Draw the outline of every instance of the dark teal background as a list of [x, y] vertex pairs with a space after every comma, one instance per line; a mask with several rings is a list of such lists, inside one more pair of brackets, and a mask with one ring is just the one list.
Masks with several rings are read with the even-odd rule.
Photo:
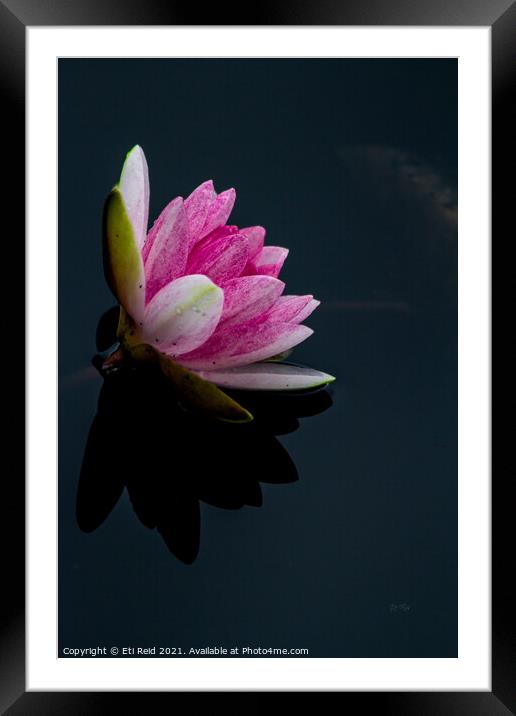
[[[453, 60], [59, 60], [59, 647], [116, 646], [307, 646], [311, 656], [457, 656], [457, 235], [456, 218], [457, 148], [457, 62]], [[231, 220], [241, 225], [262, 224], [268, 229], [268, 243], [288, 246], [291, 251], [283, 273], [290, 293], [312, 292], [323, 304], [307, 322], [316, 333], [295, 352], [298, 359], [338, 376], [331, 410], [302, 422], [299, 430], [280, 439], [298, 466], [298, 483], [263, 486], [263, 507], [228, 511], [202, 505], [201, 555], [188, 567], [171, 555], [158, 534], [140, 525], [125, 494], [105, 523], [91, 535], [80, 532], [75, 519], [75, 496], [86, 439], [102, 381], [89, 366], [99, 315], [114, 302], [102, 278], [100, 219], [103, 199], [118, 176], [125, 152], [136, 143], [141, 144], [150, 163], [151, 221], [172, 196], [186, 195], [201, 182], [212, 177], [218, 190], [235, 186], [238, 200]], [[171, 436], [169, 461], [178, 475], [196, 467]], [[138, 449], [151, 452], [157, 446], [141, 444]]]

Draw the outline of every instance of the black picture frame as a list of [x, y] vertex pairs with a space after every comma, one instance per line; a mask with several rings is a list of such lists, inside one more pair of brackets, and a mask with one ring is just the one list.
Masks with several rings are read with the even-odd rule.
[[[320, 5], [302, 0], [281, 0], [247, 6], [245, 14], [240, 10], [214, 8], [203, 11], [203, 25], [368, 25], [491, 26], [492, 36], [492, 233], [500, 238], [512, 210], [513, 183], [504, 180], [516, 163], [511, 134], [516, 83], [516, 3], [510, 0], [419, 0], [386, 2], [381, 0], [330, 0]], [[198, 25], [198, 7], [168, 0], [103, 0], [102, 4], [81, 0], [55, 0], [51, 3], [38, 0], [0, 0], [0, 83], [4, 110], [2, 118], [5, 157], [10, 191], [4, 219], [14, 267], [24, 265], [23, 233], [25, 164], [24, 159], [25, 131], [25, 30], [27, 26], [98, 25]], [[25, 498], [22, 471], [7, 470], [4, 463], [3, 497], [4, 505], [4, 607], [0, 659], [0, 711], [14, 716], [29, 714], [78, 714], [109, 713], [120, 706], [125, 713], [151, 713], [165, 705], [170, 708], [178, 698], [176, 693], [25, 692], [25, 639], [24, 616], [25, 588]], [[514, 547], [513, 504], [509, 498], [510, 480], [501, 472], [492, 482], [492, 692], [403, 692], [399, 693], [341, 692], [342, 706], [356, 710], [369, 706], [380, 712], [405, 715], [474, 714], [494, 716], [516, 712], [516, 633], [509, 567]], [[8, 346], [16, 346], [16, 356], [24, 342], [23, 320], [12, 327]], [[197, 709], [216, 709], [221, 696], [199, 692]], [[22, 361], [18, 359], [8, 370], [22, 369]], [[24, 376], [20, 376], [20, 386], [25, 384]], [[15, 400], [23, 406], [23, 396]]]

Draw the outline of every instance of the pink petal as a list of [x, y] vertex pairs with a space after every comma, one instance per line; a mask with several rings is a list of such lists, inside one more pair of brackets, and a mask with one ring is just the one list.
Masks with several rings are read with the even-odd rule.
[[207, 342], [195, 351], [180, 357], [180, 362], [189, 368], [213, 370], [248, 364], [263, 360], [285, 351], [298, 344], [310, 336], [314, 332], [309, 328], [302, 325], [279, 323], [271, 323], [255, 324], [251, 322], [217, 330]]
[[224, 283], [224, 306], [221, 321], [225, 327], [250, 320], [270, 309], [280, 296], [285, 285], [281, 280], [268, 276], [244, 276], [232, 279]]
[[145, 261], [146, 287], [146, 302], [148, 303], [160, 289], [183, 272], [187, 262], [189, 239], [188, 225], [182, 197], [178, 197], [168, 204], [152, 227], [146, 242], [150, 246]]
[[224, 370], [209, 370], [197, 372], [200, 377], [221, 387], [244, 390], [305, 390], [322, 386], [335, 381], [334, 376], [309, 368], [280, 363], [273, 364], [269, 363], [253, 363], [249, 365], [231, 368]]
[[233, 208], [236, 197], [236, 191], [232, 188], [219, 194], [211, 202], [208, 208], [204, 225], [200, 233], [198, 238], [202, 238], [218, 227], [225, 224]]
[[320, 304], [320, 301], [312, 298], [297, 315], [294, 316], [291, 320], [296, 323], [300, 323], [306, 319]]
[[239, 234], [231, 234], [222, 238], [216, 238], [208, 241], [204, 240], [195, 247], [190, 254], [185, 273], [197, 273], [206, 275], [218, 284], [222, 283], [241, 274], [247, 262], [248, 254], [247, 239]]
[[139, 331], [143, 341], [151, 344], [162, 352], [174, 355], [191, 351], [203, 344], [213, 333], [219, 321], [223, 305], [223, 291], [205, 276], [199, 275], [188, 275], [170, 282], [157, 293], [146, 307], [142, 327]]
[[314, 299], [312, 295], [298, 296], [285, 295], [280, 297], [276, 303], [272, 306], [263, 318], [268, 321], [281, 322], [300, 323], [311, 314], [320, 303], [320, 302]]
[[232, 225], [224, 225], [215, 229], [204, 237], [202, 239], [194, 248], [199, 249], [207, 244], [219, 239], [227, 237], [236, 233], [241, 233], [238, 228], [238, 226]]
[[246, 274], [271, 275], [269, 276], [277, 277], [289, 252], [287, 248], [271, 246], [265, 246], [254, 259], [252, 262], [251, 260], [246, 268]]
[[133, 227], [138, 247], [141, 249], [144, 243], [147, 230], [150, 191], [149, 187], [148, 166], [142, 149], [137, 144], [126, 156], [119, 182], [119, 186], [129, 218]]
[[264, 228], [260, 226], [254, 226], [241, 229], [238, 232], [247, 237], [249, 249], [249, 260], [254, 259], [262, 249], [264, 245], [265, 236], [266, 232]]
[[216, 197], [216, 193], [214, 189], [213, 181], [209, 180], [197, 187], [184, 202], [189, 225], [191, 238], [195, 240], [200, 237], [200, 233], [205, 223], [209, 207]]

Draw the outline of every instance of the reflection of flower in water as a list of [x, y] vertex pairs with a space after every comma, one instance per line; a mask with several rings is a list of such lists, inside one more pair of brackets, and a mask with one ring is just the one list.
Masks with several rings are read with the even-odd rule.
[[296, 430], [299, 426], [298, 418], [320, 413], [331, 405], [331, 397], [325, 389], [301, 394], [287, 393], [268, 394], [247, 392], [243, 401], [254, 412], [255, 421], [243, 424], [229, 424], [186, 412], [177, 401], [173, 388], [152, 365], [145, 370], [125, 368], [106, 377], [99, 397], [98, 410], [91, 427], [83, 461], [77, 497], [77, 520], [82, 531], [91, 532], [104, 522], [126, 488], [135, 512], [145, 526], [157, 529], [170, 551], [185, 563], [193, 563], [199, 551], [200, 529], [200, 501], [222, 508], [230, 509], [262, 505], [261, 483], [288, 483], [297, 480], [297, 472], [290, 456], [275, 436]]

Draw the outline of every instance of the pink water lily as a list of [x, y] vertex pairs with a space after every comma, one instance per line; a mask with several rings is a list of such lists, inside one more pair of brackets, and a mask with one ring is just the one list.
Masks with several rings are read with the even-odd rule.
[[217, 194], [211, 180], [201, 184], [185, 199], [178, 197], [168, 203], [148, 232], [149, 196], [148, 168], [142, 148], [135, 146], [127, 155], [119, 181], [110, 194], [106, 203], [104, 222], [104, 263], [107, 280], [125, 313], [118, 332], [127, 346], [144, 344], [206, 381], [227, 388], [262, 390], [300, 390], [326, 384], [335, 379], [327, 373], [269, 361], [304, 341], [314, 332], [302, 323], [320, 303], [310, 295], [296, 296], [284, 294], [285, 285], [278, 277], [288, 252], [286, 248], [264, 245], [265, 229], [260, 226], [241, 228], [227, 223], [237, 196], [233, 188]]

